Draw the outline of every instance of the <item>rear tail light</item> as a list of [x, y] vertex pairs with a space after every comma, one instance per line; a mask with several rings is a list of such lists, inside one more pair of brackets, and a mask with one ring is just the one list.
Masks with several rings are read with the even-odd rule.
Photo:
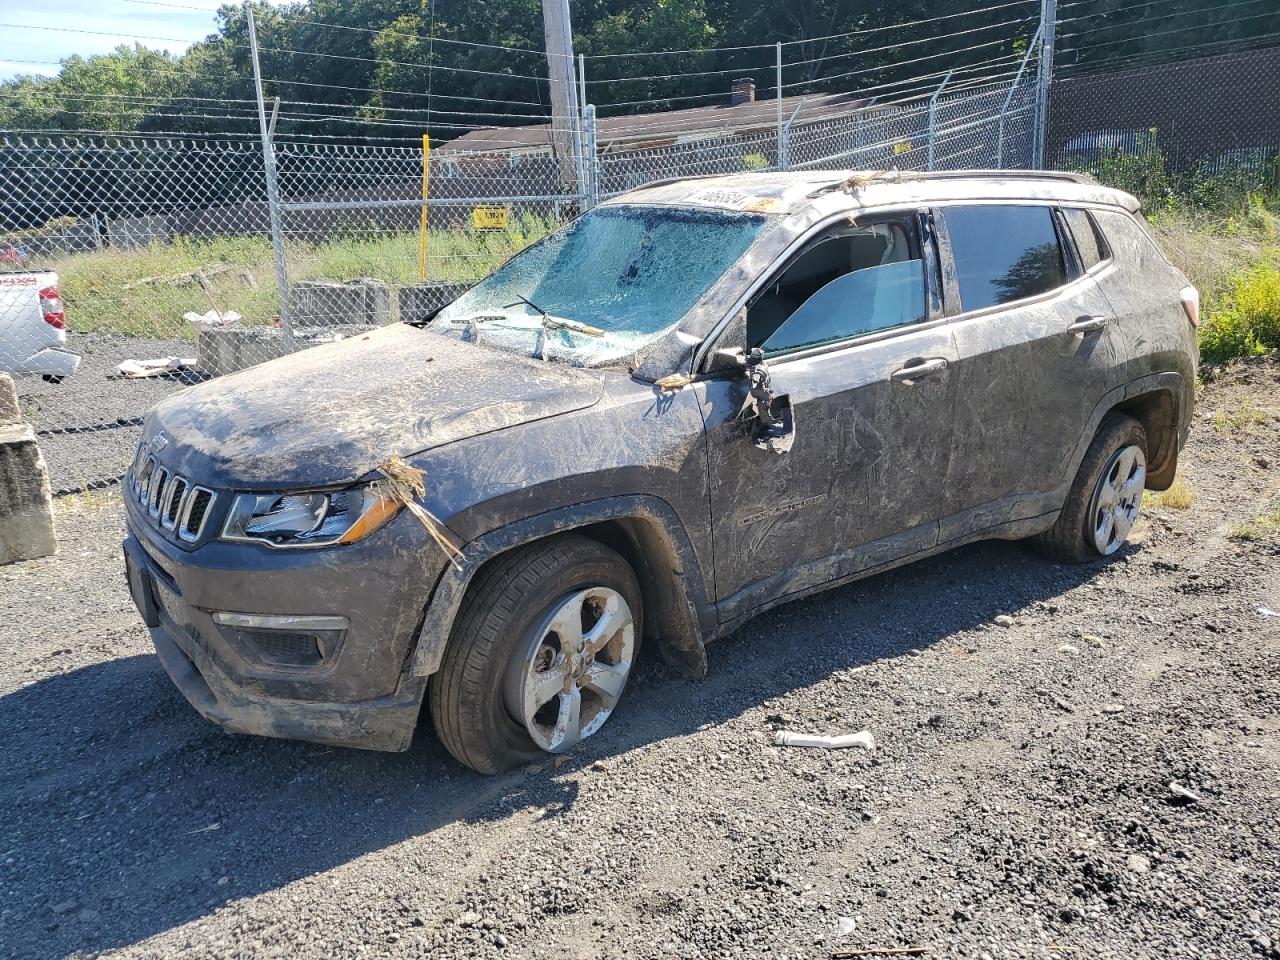
[[63, 301], [57, 286], [50, 286], [39, 290], [40, 304], [45, 322], [56, 329], [65, 329], [65, 313]]
[[1200, 297], [1198, 289], [1194, 286], [1188, 285], [1180, 290], [1180, 298], [1188, 319], [1193, 327], [1198, 327], [1200, 319]]

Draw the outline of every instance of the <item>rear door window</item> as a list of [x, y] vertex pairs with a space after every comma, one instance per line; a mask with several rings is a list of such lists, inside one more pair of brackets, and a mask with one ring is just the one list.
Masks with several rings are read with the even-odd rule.
[[1036, 206], [985, 205], [949, 207], [944, 209], [963, 310], [972, 311], [1036, 296], [1065, 285], [1066, 277], [1062, 252], [1051, 208]]
[[1105, 246], [1089, 213], [1085, 210], [1077, 208], [1064, 208], [1062, 212], [1072, 236], [1081, 260], [1081, 267], [1086, 272], [1107, 258]]

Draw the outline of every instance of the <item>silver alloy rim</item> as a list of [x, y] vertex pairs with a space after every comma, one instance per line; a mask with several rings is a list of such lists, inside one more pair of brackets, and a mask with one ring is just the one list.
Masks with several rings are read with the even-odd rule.
[[1109, 460], [1094, 491], [1089, 515], [1095, 549], [1104, 556], [1111, 555], [1124, 543], [1138, 516], [1145, 487], [1146, 465], [1144, 452], [1135, 444], [1119, 449]]
[[507, 668], [503, 685], [504, 704], [511, 715], [524, 726], [533, 740], [542, 750], [562, 754], [599, 730], [612, 713], [627, 682], [635, 650], [635, 629], [633, 615], [623, 595], [608, 587], [598, 586], [575, 592], [561, 599]]

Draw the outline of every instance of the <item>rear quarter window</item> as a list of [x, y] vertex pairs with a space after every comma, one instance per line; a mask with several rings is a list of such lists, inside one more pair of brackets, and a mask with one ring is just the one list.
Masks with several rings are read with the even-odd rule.
[[1066, 279], [1061, 247], [1050, 208], [1032, 206], [982, 205], [944, 208], [943, 212], [950, 240], [963, 310], [972, 311], [1033, 297], [1065, 285]]
[[1168, 269], [1169, 262], [1150, 235], [1146, 227], [1137, 221], [1129, 213], [1118, 210], [1097, 210], [1097, 221], [1118, 262], [1141, 271], [1153, 268]]
[[1108, 258], [1109, 254], [1089, 212], [1079, 208], [1064, 208], [1062, 212], [1080, 257], [1082, 269], [1087, 271]]

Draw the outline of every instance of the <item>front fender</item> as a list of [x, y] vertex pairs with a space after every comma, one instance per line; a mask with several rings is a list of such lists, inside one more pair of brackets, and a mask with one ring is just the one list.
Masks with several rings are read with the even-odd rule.
[[693, 546], [679, 517], [666, 501], [652, 495], [626, 495], [578, 503], [504, 525], [472, 540], [463, 547], [459, 564], [447, 566], [435, 587], [427, 607], [412, 658], [411, 674], [426, 677], [439, 669], [451, 631], [467, 589], [481, 566], [497, 555], [543, 538], [607, 521], [634, 519], [656, 525], [661, 532], [671, 577], [675, 592], [661, 638], [664, 651], [675, 655], [688, 671], [697, 674], [706, 668], [701, 641], [715, 623], [714, 609], [702, 588], [704, 581]]

